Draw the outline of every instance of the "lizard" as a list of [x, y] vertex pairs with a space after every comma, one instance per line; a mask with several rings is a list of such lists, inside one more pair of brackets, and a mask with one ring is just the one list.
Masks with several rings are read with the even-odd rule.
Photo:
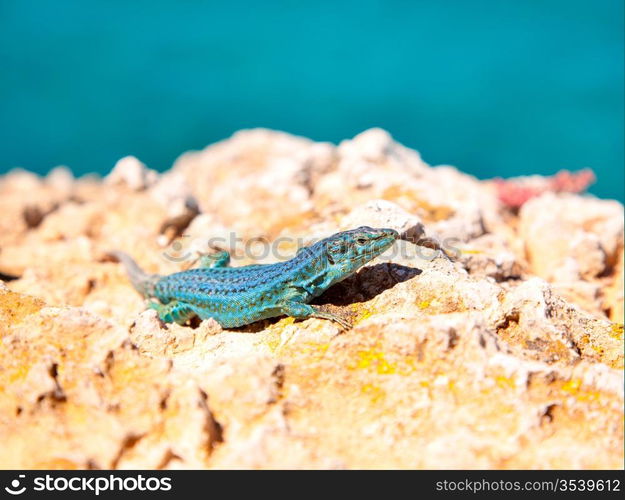
[[352, 326], [343, 318], [308, 303], [331, 286], [356, 272], [359, 268], [388, 249], [400, 236], [396, 230], [385, 228], [362, 227], [337, 233], [313, 244], [299, 249], [294, 257], [289, 260], [270, 264], [255, 264], [238, 267], [229, 267], [230, 254], [226, 251], [201, 256], [197, 267], [165, 276], [145, 273], [128, 254], [118, 251], [108, 253], [122, 263], [134, 288], [147, 299], [158, 299], [149, 301], [149, 307], [155, 309], [162, 322], [183, 324], [195, 316], [202, 320], [212, 318], [225, 328], [243, 326], [263, 319], [286, 315], [299, 319], [314, 317], [333, 321], [348, 329]]

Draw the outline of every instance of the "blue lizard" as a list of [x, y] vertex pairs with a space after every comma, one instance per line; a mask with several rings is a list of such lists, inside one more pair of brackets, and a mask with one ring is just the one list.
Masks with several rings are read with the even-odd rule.
[[203, 257], [198, 268], [163, 276], [143, 272], [131, 257], [122, 252], [111, 252], [112, 256], [122, 262], [135, 289], [147, 298], [156, 298], [158, 302], [150, 301], [150, 307], [154, 308], [163, 322], [174, 322], [182, 324], [196, 315], [201, 319], [213, 318], [223, 327], [235, 327], [245, 325], [262, 319], [285, 315], [297, 318], [317, 317], [332, 320], [347, 328], [351, 326], [345, 319], [308, 303], [331, 286], [352, 274], [365, 264], [389, 248], [400, 237], [396, 230], [384, 228], [376, 229], [364, 226], [357, 229], [341, 232], [299, 250], [293, 258], [287, 261], [271, 264], [259, 264], [240, 267], [228, 267], [230, 255], [225, 251]]

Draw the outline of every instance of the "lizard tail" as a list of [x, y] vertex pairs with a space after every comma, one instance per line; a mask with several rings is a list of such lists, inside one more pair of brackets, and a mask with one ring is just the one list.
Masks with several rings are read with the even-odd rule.
[[154, 290], [156, 283], [161, 277], [159, 274], [148, 274], [143, 271], [134, 260], [134, 259], [124, 252], [118, 251], [112, 251], [107, 254], [113, 257], [124, 265], [127, 274], [134, 288], [145, 297], [150, 297], [154, 295]]

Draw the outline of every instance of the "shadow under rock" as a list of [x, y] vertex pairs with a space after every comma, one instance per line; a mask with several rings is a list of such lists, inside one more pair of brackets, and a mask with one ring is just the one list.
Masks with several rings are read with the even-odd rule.
[[11, 275], [0, 272], [0, 281], [8, 282], [11, 281], [16, 280], [20, 278], [20, 276]]
[[337, 306], [345, 306], [353, 303], [364, 302], [370, 300], [384, 291], [393, 287], [397, 284], [408, 280], [422, 273], [422, 270], [392, 263], [382, 263], [372, 266], [363, 268], [355, 274], [331, 287], [320, 296], [313, 300], [311, 304], [322, 305], [329, 304]]

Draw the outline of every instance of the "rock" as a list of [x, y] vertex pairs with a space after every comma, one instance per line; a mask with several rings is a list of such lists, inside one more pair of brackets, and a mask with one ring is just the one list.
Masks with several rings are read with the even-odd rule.
[[604, 309], [607, 313], [608, 316], [613, 322], [622, 324], [624, 321], [624, 290], [625, 286], [624, 267], [625, 259], [623, 253], [623, 248], [621, 251], [614, 269], [614, 278], [611, 285], [608, 286], [605, 291], [605, 296]]
[[45, 182], [54, 190], [69, 196], [74, 188], [75, 179], [70, 169], [64, 166], [59, 166], [51, 170], [45, 178]]
[[382, 162], [387, 161], [388, 156], [400, 150], [394, 142], [389, 133], [384, 130], [377, 128], [372, 128], [358, 135], [351, 140], [342, 142], [339, 147], [339, 154], [344, 158], [351, 158], [360, 159], [373, 162]]
[[[14, 169], [0, 179], [0, 220], [0, 248], [10, 247], [15, 244], [21, 245], [31, 229], [38, 227], [47, 215], [54, 212], [57, 208], [71, 196], [70, 188], [66, 184], [62, 186], [52, 186], [35, 175], [21, 169]], [[5, 272], [0, 264], [0, 272]]]
[[340, 230], [344, 230], [353, 229], [362, 226], [366, 226], [380, 228], [389, 228], [394, 229], [400, 233], [410, 232], [411, 236], [417, 240], [425, 236], [425, 228], [419, 217], [408, 213], [399, 206], [391, 202], [384, 200], [373, 200], [355, 208], [345, 217], [341, 221]]
[[605, 270], [608, 263], [615, 262], [618, 250], [622, 246], [623, 230], [622, 220], [623, 216], [623, 206], [617, 202], [564, 194], [546, 194], [528, 201], [520, 210], [520, 234], [524, 241], [528, 256], [533, 272], [546, 279], [553, 280], [597, 277]]
[[590, 311], [602, 317], [607, 310], [615, 321], [622, 322], [622, 306], [618, 305], [614, 291], [620, 289], [618, 280], [622, 270], [623, 226], [623, 206], [618, 202], [568, 194], [544, 194], [527, 202], [520, 210], [519, 230], [526, 252], [531, 271], [553, 283], [566, 297]]
[[607, 307], [600, 284], [586, 281], [577, 280], [572, 282], [559, 281], [552, 284], [551, 289], [558, 295], [571, 303], [575, 304], [583, 310], [593, 314], [598, 317], [603, 317]]
[[455, 253], [457, 253], [459, 258], [472, 276], [484, 278], [491, 278], [498, 282], [510, 280], [520, 279], [525, 272], [525, 268], [524, 264], [511, 249], [507, 243], [506, 239], [499, 235], [493, 234], [487, 234], [472, 240], [467, 244], [451, 249]]
[[190, 206], [195, 208], [199, 212], [200, 209], [197, 200], [193, 197], [193, 192], [186, 179], [180, 172], [167, 172], [160, 176], [157, 182], [151, 187], [150, 192], [151, 196], [165, 207], [170, 217], [178, 216], [185, 212]]
[[149, 169], [134, 156], [126, 156], [118, 161], [115, 165], [113, 169], [105, 179], [106, 183], [114, 185], [118, 184], [122, 184], [133, 190], [138, 191], [143, 190], [154, 184], [158, 178], [158, 174], [154, 171]]
[[[0, 407], [0, 468], [97, 468], [130, 469], [227, 468], [417, 468], [602, 469], [623, 468], [623, 205], [580, 195], [545, 193], [524, 203], [518, 215], [502, 206], [492, 182], [482, 182], [449, 166], [432, 167], [381, 129], [372, 129], [336, 146], [265, 129], [241, 131], [229, 139], [181, 157], [171, 171], [158, 175], [130, 156], [120, 161], [104, 181], [92, 176], [74, 179], [66, 169], [54, 170], [44, 179], [20, 170], [0, 177]], [[287, 260], [302, 244], [360, 225], [391, 227], [406, 235], [389, 250], [315, 299], [316, 306], [347, 318], [354, 327], [345, 331], [329, 320], [281, 317], [227, 330], [212, 319], [182, 325], [162, 323], [130, 285], [122, 267], [107, 256], [110, 249], [129, 252], [148, 273], [166, 274], [189, 268], [200, 254], [222, 249], [232, 252], [232, 266]]]
[[[277, 236], [286, 230], [296, 229], [312, 210], [309, 194], [308, 176], [306, 172], [311, 166], [309, 160], [315, 148], [311, 141], [286, 134], [262, 129], [237, 132], [232, 139], [211, 146], [200, 152], [185, 154], [176, 161], [172, 172], [182, 174], [192, 188], [193, 194], [204, 211], [217, 216], [222, 223], [243, 237]], [[311, 150], [304, 155], [302, 150]]]
[[26, 192], [35, 190], [41, 187], [42, 181], [37, 175], [33, 173], [20, 168], [16, 168], [8, 172], [2, 179], [2, 188], [8, 192]]
[[533, 278], [521, 284], [506, 295], [500, 307], [493, 311], [494, 316], [493, 320], [499, 336], [523, 349], [523, 355], [536, 359], [554, 361], [563, 360], [570, 364], [576, 361], [580, 356], [584, 359], [599, 360], [615, 368], [623, 367], [622, 338], [614, 334], [613, 326], [609, 321], [598, 319], [584, 313], [555, 295], [547, 283], [537, 278]]

